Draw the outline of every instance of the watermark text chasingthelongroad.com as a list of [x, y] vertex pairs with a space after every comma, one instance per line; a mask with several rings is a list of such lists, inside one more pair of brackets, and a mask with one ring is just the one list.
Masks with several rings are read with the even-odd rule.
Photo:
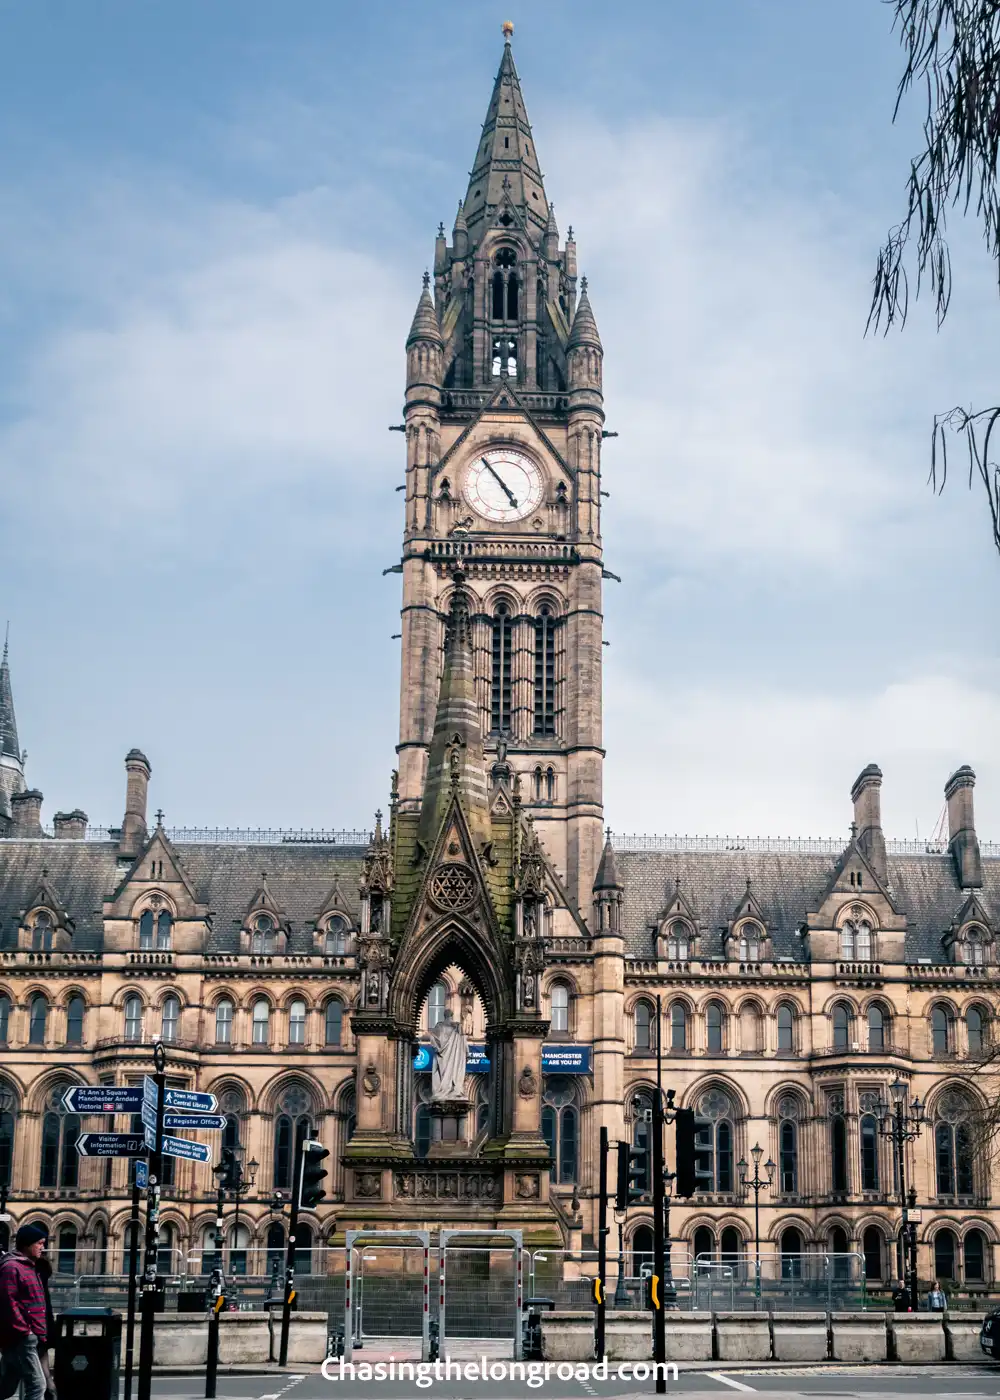
[[407, 1381], [421, 1388], [428, 1388], [437, 1382], [474, 1381], [502, 1382], [519, 1381], [531, 1388], [539, 1388], [552, 1380], [605, 1381], [645, 1381], [658, 1374], [669, 1380], [678, 1380], [678, 1369], [675, 1363], [656, 1363], [644, 1361], [618, 1362], [612, 1370], [607, 1360], [591, 1362], [516, 1361], [483, 1357], [477, 1360], [460, 1360], [447, 1357], [432, 1362], [395, 1360], [354, 1362], [332, 1357], [325, 1359], [321, 1368], [324, 1378], [332, 1382], [366, 1382]]

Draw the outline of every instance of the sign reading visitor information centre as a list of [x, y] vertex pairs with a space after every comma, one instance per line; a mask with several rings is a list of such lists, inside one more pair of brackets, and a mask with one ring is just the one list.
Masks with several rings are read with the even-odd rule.
[[[541, 1067], [543, 1073], [576, 1074], [590, 1073], [590, 1047], [573, 1045], [543, 1045]], [[466, 1073], [486, 1073], [489, 1069], [488, 1046], [470, 1044], [467, 1050]], [[433, 1047], [421, 1044], [415, 1052], [412, 1069], [417, 1072], [426, 1072], [431, 1069], [434, 1057]]]

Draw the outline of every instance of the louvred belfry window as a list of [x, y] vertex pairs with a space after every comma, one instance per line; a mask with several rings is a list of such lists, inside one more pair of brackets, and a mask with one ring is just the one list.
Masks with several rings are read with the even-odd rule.
[[556, 735], [556, 713], [555, 700], [556, 678], [556, 621], [549, 606], [542, 606], [535, 621], [535, 666], [534, 689], [534, 734], [549, 737]]
[[495, 734], [509, 733], [511, 728], [512, 646], [512, 618], [508, 605], [502, 602], [497, 605], [492, 622], [491, 727], [491, 732]]

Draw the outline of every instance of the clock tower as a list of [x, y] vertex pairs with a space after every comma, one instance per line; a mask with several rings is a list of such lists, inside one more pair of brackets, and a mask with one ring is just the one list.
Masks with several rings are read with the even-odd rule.
[[547, 197], [510, 44], [511, 26], [505, 26], [505, 45], [464, 200], [460, 201], [450, 244], [442, 224], [407, 341], [406, 464], [398, 811], [416, 813], [422, 805], [444, 661], [446, 625], [459, 573], [466, 601], [475, 697], [487, 764], [505, 756], [519, 783], [520, 799], [578, 917], [589, 921], [593, 886], [602, 851], [602, 552], [600, 528], [600, 465], [603, 421], [602, 347], [584, 278], [579, 282], [572, 228], [561, 246], [553, 207]]

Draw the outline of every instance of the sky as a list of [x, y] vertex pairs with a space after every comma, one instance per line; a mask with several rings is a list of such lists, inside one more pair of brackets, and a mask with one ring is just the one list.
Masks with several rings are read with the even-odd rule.
[[607, 821], [619, 833], [846, 836], [853, 778], [870, 761], [882, 766], [886, 834], [928, 837], [939, 819], [946, 777], [965, 761], [976, 769], [979, 832], [1000, 840], [1000, 709], [996, 619], [1000, 572], [982, 500], [955, 474], [940, 497], [926, 484], [933, 412], [994, 402], [998, 313], [996, 277], [973, 226], [953, 225], [956, 295], [940, 334], [929, 301], [916, 304], [904, 333], [864, 337], [877, 247], [900, 214], [920, 113], [912, 104], [890, 125], [901, 53], [880, 0], [639, 0], [530, 4], [195, 0], [0, 0], [0, 618], [9, 617], [12, 678], [29, 783], [45, 792], [45, 815], [81, 805], [98, 825], [121, 821], [126, 750], [139, 745], [152, 763], [151, 799], [172, 826], [365, 827], [386, 799], [398, 725], [398, 576], [404, 444], [386, 428], [401, 419], [405, 339], [439, 219], [450, 228], [492, 89], [506, 17], [549, 196], [562, 232], [572, 223], [606, 353], [605, 537], [607, 567], [605, 705]]

